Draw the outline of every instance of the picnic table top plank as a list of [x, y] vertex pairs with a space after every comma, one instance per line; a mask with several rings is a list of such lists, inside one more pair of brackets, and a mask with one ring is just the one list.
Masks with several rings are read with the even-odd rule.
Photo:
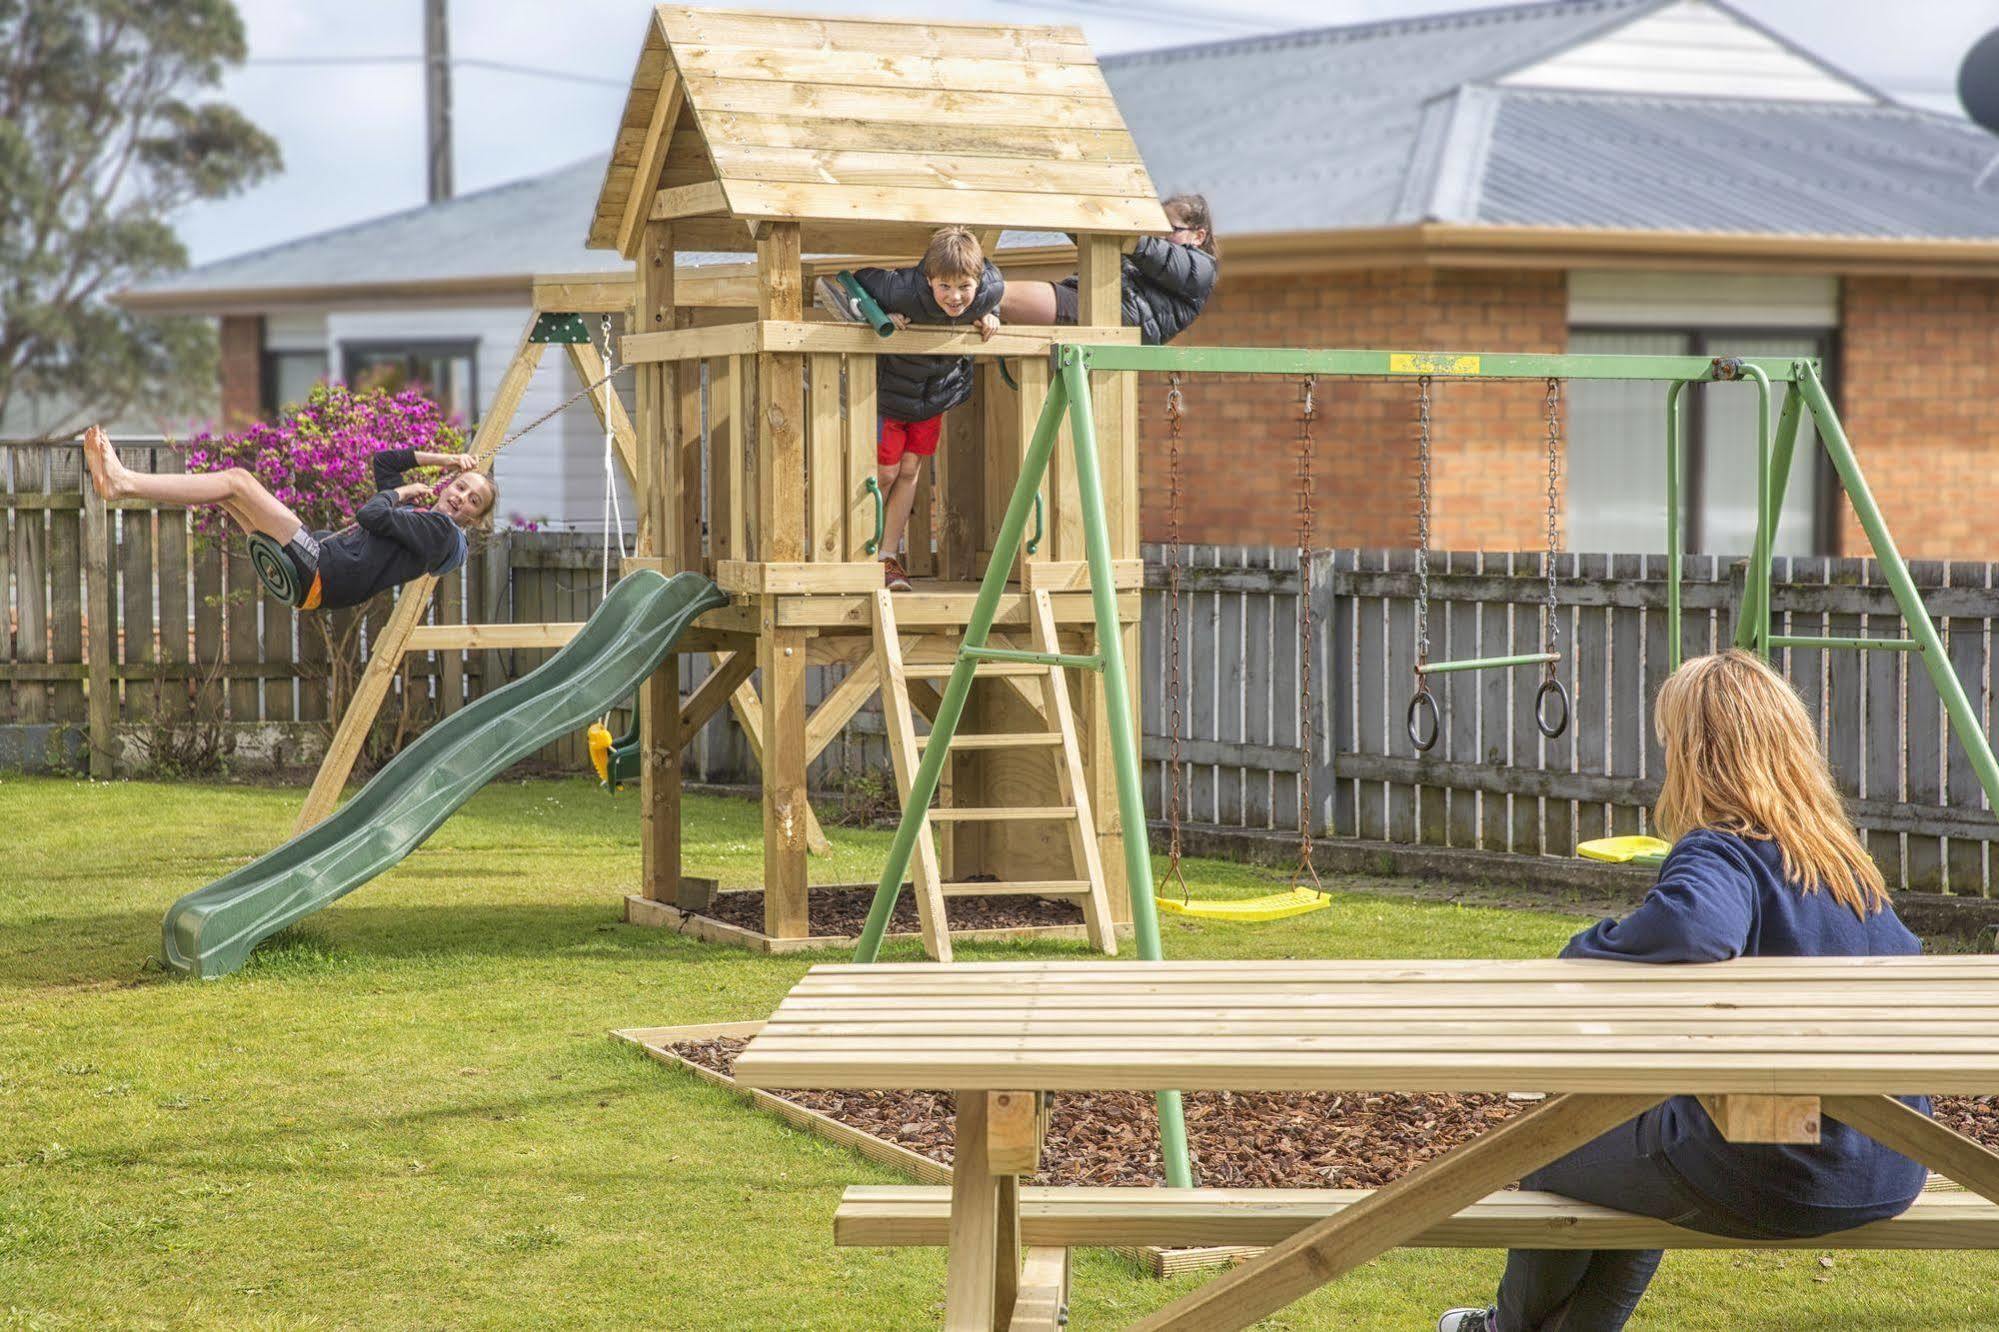
[[1951, 955], [1925, 958], [1749, 959], [1694, 967], [1563, 961], [1199, 962], [1024, 962], [816, 967], [801, 980], [734, 1065], [739, 1082], [760, 1087], [1095, 1090], [1320, 1090], [1826, 1094], [1993, 1093], [1999, 1080], [1999, 956]]

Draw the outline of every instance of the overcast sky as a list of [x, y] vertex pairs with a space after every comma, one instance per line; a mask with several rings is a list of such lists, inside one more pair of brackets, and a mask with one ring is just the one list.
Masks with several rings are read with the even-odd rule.
[[[228, 78], [225, 95], [281, 142], [285, 175], [239, 198], [190, 210], [180, 224], [196, 264], [418, 205], [425, 201], [421, 0], [236, 0], [249, 30], [251, 63]], [[608, 149], [649, 6], [640, 0], [450, 0], [452, 58], [545, 70], [561, 78], [460, 63], [453, 73], [456, 186], [461, 193], [541, 172]], [[934, 0], [747, 0], [731, 7], [923, 18], [948, 7], [952, 18], [1018, 23], [1079, 25], [1100, 54], [1292, 29], [1454, 10], [1501, 7], [1478, 0], [963, 0], [944, 8]], [[1739, 9], [1830, 61], [1909, 103], [1956, 112], [1955, 79], [1960, 57], [1979, 35], [1999, 25], [1999, 0], [1734, 0]], [[389, 63], [345, 63], [360, 57], [389, 57]]]

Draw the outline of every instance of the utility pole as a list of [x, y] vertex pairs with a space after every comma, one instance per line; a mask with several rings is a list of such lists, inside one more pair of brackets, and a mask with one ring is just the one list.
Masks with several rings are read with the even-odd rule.
[[450, 199], [454, 194], [447, 0], [424, 0], [424, 31], [427, 149], [427, 182], [429, 203]]

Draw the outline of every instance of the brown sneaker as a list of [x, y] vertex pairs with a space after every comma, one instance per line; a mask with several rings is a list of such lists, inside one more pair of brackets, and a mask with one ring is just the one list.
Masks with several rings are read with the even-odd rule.
[[883, 567], [885, 589], [895, 592], [903, 592], [911, 590], [911, 584], [907, 573], [899, 559], [894, 556], [886, 556], [880, 561]]

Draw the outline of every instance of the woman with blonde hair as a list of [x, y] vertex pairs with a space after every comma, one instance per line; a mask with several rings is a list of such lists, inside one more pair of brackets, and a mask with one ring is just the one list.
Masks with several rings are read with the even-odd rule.
[[[1666, 769], [1654, 816], [1663, 836], [1677, 839], [1644, 903], [1622, 920], [1604, 920], [1570, 940], [1562, 957], [1654, 963], [1696, 963], [1752, 956], [1872, 956], [1918, 954], [1922, 945], [1895, 915], [1881, 875], [1846, 815], [1810, 718], [1790, 685], [1755, 655], [1734, 649], [1686, 662], [1661, 688], [1654, 713]], [[1524, 1179], [1522, 1185], [1668, 1221], [1693, 1230], [1745, 1239], [1810, 1238], [1895, 1216], [1910, 1206], [1926, 1180], [1924, 1167], [1827, 1118], [1816, 1146], [1727, 1143], [1694, 1097], [1676, 1097]], [[1626, 1326], [1664, 1252], [1513, 1250], [1493, 1306], [1450, 1310], [1438, 1321], [1439, 1332], [1615, 1332]], [[1927, 1097], [1904, 1102], [1929, 1114]]]

